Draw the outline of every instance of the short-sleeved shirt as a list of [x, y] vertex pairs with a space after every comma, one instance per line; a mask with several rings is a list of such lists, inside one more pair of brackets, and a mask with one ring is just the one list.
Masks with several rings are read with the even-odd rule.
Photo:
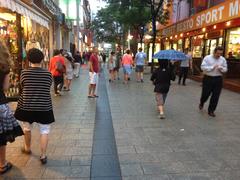
[[59, 73], [61, 72], [57, 71], [56, 64], [57, 61], [61, 62], [65, 67], [65, 61], [64, 57], [60, 56], [55, 56], [51, 58], [49, 65], [49, 71], [51, 72], [52, 76], [56, 76], [54, 77], [58, 76], [62, 76], [63, 74], [64, 73]]
[[146, 55], [144, 52], [138, 52], [136, 55], [136, 65], [141, 65], [142, 67], [145, 63], [145, 60], [147, 56]]
[[[97, 55], [93, 54], [89, 57], [91, 58], [88, 60], [92, 63], [93, 69], [94, 72], [97, 73], [99, 72], [99, 64]], [[91, 72], [91, 68], [89, 71]]]
[[190, 55], [186, 55], [186, 60], [181, 61], [180, 67], [189, 67], [190, 65], [190, 61], [192, 58]]
[[132, 65], [133, 64], [133, 60], [131, 55], [129, 54], [125, 54], [122, 58], [122, 64], [125, 65]]

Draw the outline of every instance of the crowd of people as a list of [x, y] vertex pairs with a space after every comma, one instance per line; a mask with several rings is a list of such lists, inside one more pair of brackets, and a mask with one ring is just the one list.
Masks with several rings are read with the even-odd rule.
[[[102, 68], [102, 64], [106, 64], [106, 57], [105, 53], [99, 53], [97, 48], [93, 48], [92, 52], [81, 56], [79, 51], [73, 55], [65, 50], [54, 50], [53, 56], [50, 61], [48, 70], [40, 67], [45, 55], [39, 50], [34, 48], [27, 51], [27, 57], [30, 63], [30, 68], [22, 70], [20, 78], [21, 91], [16, 110], [13, 114], [8, 105], [4, 91], [8, 89], [9, 83], [10, 61], [10, 55], [5, 45], [0, 41], [1, 50], [0, 48], [0, 173], [2, 174], [11, 169], [12, 164], [6, 160], [6, 144], [9, 142], [14, 142], [15, 138], [19, 136], [24, 136], [24, 143], [21, 151], [25, 154], [31, 154], [31, 139], [32, 124], [36, 122], [39, 126], [40, 138], [40, 157], [39, 159], [42, 164], [47, 164], [47, 156], [46, 152], [48, 143], [48, 136], [51, 130], [51, 125], [55, 120], [52, 104], [51, 91], [52, 81], [54, 85], [54, 96], [61, 96], [61, 90], [71, 91], [71, 83], [74, 76], [78, 79], [81, 64], [87, 61], [89, 70], [89, 85], [88, 98], [97, 98], [96, 90], [99, 74]], [[204, 74], [201, 99], [200, 97], [199, 109], [202, 110], [207, 99], [211, 96], [208, 111], [209, 116], [215, 117], [214, 112], [217, 106], [222, 87], [223, 80], [222, 76], [227, 70], [227, 64], [225, 59], [222, 55], [224, 49], [218, 46], [211, 55], [206, 56], [203, 60], [201, 67]], [[147, 56], [140, 47], [134, 57], [129, 49], [122, 54], [120, 48], [116, 48], [116, 52], [112, 51], [108, 59], [109, 78], [109, 82], [112, 83], [116, 80], [120, 80], [119, 71], [121, 67], [124, 75], [122, 83], [128, 84], [130, 80], [130, 76], [134, 66], [136, 71], [136, 82], [140, 83], [144, 82], [143, 74], [145, 62]], [[167, 60], [158, 59], [159, 67], [152, 73], [151, 80], [155, 86], [154, 90], [160, 119], [165, 119], [164, 106], [171, 83], [176, 77], [175, 62]], [[189, 69], [192, 68], [192, 61], [187, 48], [185, 51], [186, 56], [186, 60], [180, 62], [180, 71], [178, 83], [179, 85], [183, 79], [182, 85], [186, 85], [186, 80]], [[17, 120], [22, 121], [22, 129], [19, 124]]]

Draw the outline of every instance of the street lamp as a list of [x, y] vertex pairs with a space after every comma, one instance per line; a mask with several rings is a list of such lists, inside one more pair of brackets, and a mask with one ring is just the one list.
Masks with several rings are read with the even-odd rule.
[[130, 49], [130, 39], [131, 41], [133, 37], [130, 33], [130, 31], [127, 38], [128, 44], [128, 49]]

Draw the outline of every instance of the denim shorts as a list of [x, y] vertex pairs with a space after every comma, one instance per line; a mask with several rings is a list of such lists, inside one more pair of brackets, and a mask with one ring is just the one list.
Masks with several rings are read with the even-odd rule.
[[129, 75], [132, 73], [132, 69], [130, 65], [124, 65], [123, 68], [123, 73]]

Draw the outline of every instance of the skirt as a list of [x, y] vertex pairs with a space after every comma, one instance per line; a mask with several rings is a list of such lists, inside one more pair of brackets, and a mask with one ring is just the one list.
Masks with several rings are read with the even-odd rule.
[[24, 134], [21, 127], [20, 126], [16, 119], [15, 119], [13, 114], [8, 105], [9, 104], [1, 104], [0, 107], [0, 146], [3, 146], [7, 144], [7, 142], [14, 142], [16, 137], [21, 136]]
[[49, 124], [54, 122], [55, 120], [54, 115], [52, 110], [48, 111], [28, 111], [17, 108], [14, 115], [16, 119], [20, 120], [18, 121], [29, 122], [31, 125], [34, 122], [42, 124]]

